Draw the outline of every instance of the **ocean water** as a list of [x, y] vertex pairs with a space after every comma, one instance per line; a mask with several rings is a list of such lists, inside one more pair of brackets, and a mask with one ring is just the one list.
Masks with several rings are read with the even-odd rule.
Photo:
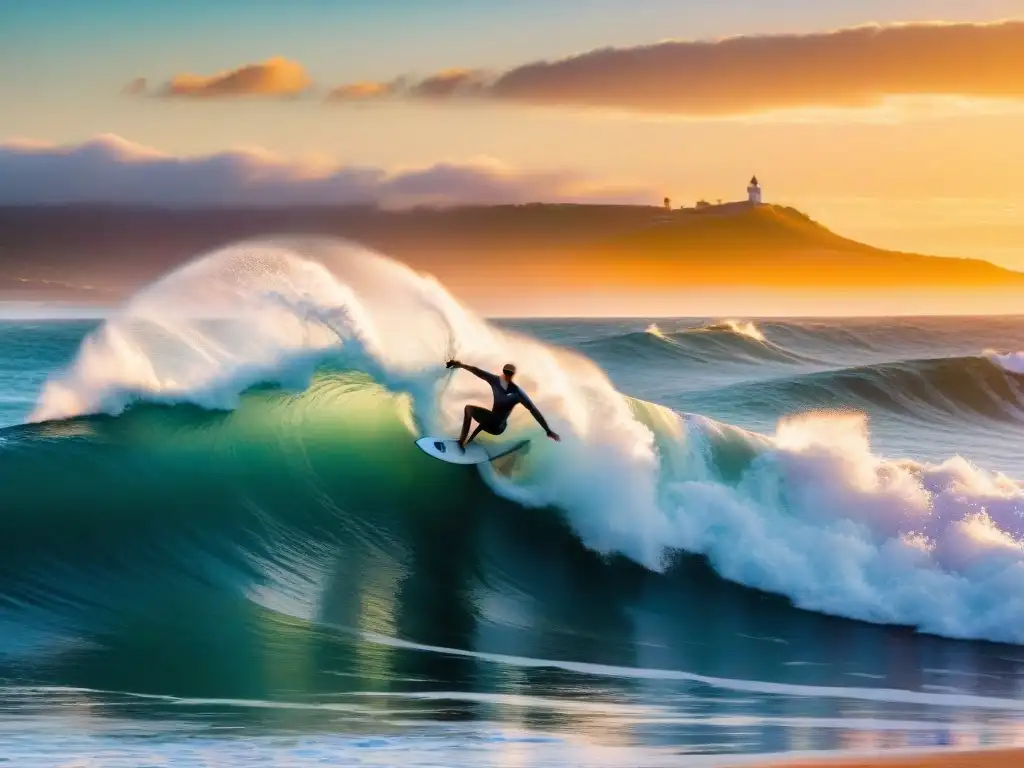
[[[432, 279], [352, 245], [308, 238], [244, 243], [205, 256], [141, 291], [102, 320], [22, 320], [0, 323], [0, 755], [18, 766], [295, 765], [507, 766], [722, 765], [783, 753], [1015, 745], [1024, 737], [1024, 486], [1024, 355], [1024, 318], [773, 319], [739, 318], [487, 321]], [[449, 355], [492, 369], [514, 359], [525, 387], [564, 441], [554, 444], [520, 408], [502, 440], [531, 437], [530, 449], [484, 467], [448, 466], [417, 451], [416, 436], [457, 432], [465, 402], [488, 403], [482, 382], [443, 366]]]

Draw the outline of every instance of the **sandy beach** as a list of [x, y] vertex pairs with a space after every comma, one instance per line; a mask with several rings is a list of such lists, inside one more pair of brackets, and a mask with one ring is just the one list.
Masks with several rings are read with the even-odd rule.
[[905, 754], [890, 756], [877, 755], [856, 757], [838, 757], [834, 759], [816, 757], [784, 759], [758, 764], [760, 768], [1021, 768], [1024, 764], [1024, 749], [1001, 749], [997, 750], [955, 751], [932, 753]]

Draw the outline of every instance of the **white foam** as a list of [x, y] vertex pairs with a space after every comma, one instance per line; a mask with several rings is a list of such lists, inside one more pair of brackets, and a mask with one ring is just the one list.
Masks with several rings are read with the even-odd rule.
[[984, 355], [1008, 372], [1016, 374], [1024, 374], [1024, 352], [1006, 353], [1002, 353], [992, 350], [985, 350]]
[[[983, 472], [957, 456], [938, 465], [881, 459], [870, 452], [866, 420], [858, 415], [810, 414], [780, 423], [772, 448], [761, 453], [733, 488], [721, 482], [679, 479], [667, 493], [666, 507], [676, 506], [671, 545], [706, 554], [718, 573], [741, 583], [786, 595], [803, 608], [876, 622], [905, 624], [946, 636], [1024, 642], [1024, 553], [1020, 540], [1024, 493], [1017, 483], [999, 474]], [[688, 439], [704, 439], [694, 428]]]
[[[465, 371], [447, 373], [442, 364], [448, 354], [492, 371], [515, 360], [521, 383], [565, 441], [549, 444], [523, 408], [516, 411], [508, 435], [526, 434], [537, 439], [515, 481], [484, 469], [484, 476], [497, 492], [527, 505], [560, 507], [585, 545], [603, 553], [619, 552], [652, 569], [660, 569], [672, 548], [705, 554], [719, 573], [737, 582], [787, 595], [801, 607], [870, 621], [906, 624], [937, 634], [1024, 643], [1024, 556], [1020, 539], [1024, 492], [1014, 480], [977, 469], [958, 457], [934, 466], [873, 456], [863, 417], [811, 414], [782, 422], [774, 436], [764, 437], [625, 398], [595, 364], [581, 356], [493, 327], [464, 308], [432, 278], [353, 246], [306, 239], [242, 244], [203, 257], [140, 292], [85, 340], [71, 368], [46, 383], [33, 418], [63, 418], [85, 413], [118, 412], [136, 398], [232, 408], [245, 388], [262, 381], [304, 387], [316, 365], [329, 357], [365, 371], [391, 389], [411, 393], [418, 422], [427, 434], [457, 434], [466, 402], [489, 403], [487, 386]], [[743, 442], [756, 457], [738, 482], [726, 482], [717, 468], [713, 443]]]
[[737, 335], [745, 336], [754, 340], [762, 342], [766, 342], [766, 338], [754, 322], [746, 320], [732, 319], [727, 319], [718, 324], [710, 327], [715, 328], [724, 326]]
[[336, 627], [341, 632], [353, 632], [363, 639], [382, 646], [469, 658], [512, 667], [562, 670], [588, 676], [638, 680], [660, 680], [699, 684], [724, 691], [779, 696], [850, 700], [891, 704], [905, 704], [935, 707], [1016, 712], [1024, 712], [1024, 703], [1018, 699], [958, 693], [951, 694], [877, 687], [824, 686], [708, 676], [682, 670], [635, 667], [485, 652], [419, 643], [369, 632]]
[[[186, 265], [136, 294], [84, 340], [71, 368], [47, 381], [31, 420], [57, 419], [98, 412], [118, 413], [135, 400], [191, 403], [212, 408], [234, 408], [242, 391], [256, 383], [275, 383], [302, 388], [318, 364], [336, 354], [398, 378], [440, 367], [451, 323], [457, 323], [462, 309], [430, 278], [419, 276], [403, 266], [353, 246], [303, 239], [245, 243], [215, 252]], [[489, 330], [479, 322], [475, 330], [488, 336]]]

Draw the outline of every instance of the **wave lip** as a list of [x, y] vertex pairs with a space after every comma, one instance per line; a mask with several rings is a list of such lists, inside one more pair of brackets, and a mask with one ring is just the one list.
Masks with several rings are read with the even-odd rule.
[[1009, 373], [1015, 374], [1024, 375], [1024, 352], [1006, 353], [1001, 353], [995, 350], [987, 349], [982, 354], [987, 358], [991, 360], [1001, 368]]
[[706, 325], [700, 329], [706, 332], [717, 331], [724, 331], [747, 337], [762, 342], [767, 342], [767, 339], [754, 322], [745, 320], [727, 319], [720, 322]]
[[295, 238], [278, 241], [254, 241], [226, 248], [191, 262], [139, 292], [84, 340], [70, 368], [47, 381], [30, 421], [42, 421], [98, 413], [118, 414], [133, 402], [186, 402], [208, 408], [237, 408], [239, 395], [253, 385], [270, 383], [303, 389], [319, 363], [334, 358], [367, 367], [391, 366], [400, 377], [418, 369], [436, 365], [441, 356], [429, 360], [430, 349], [444, 348], [445, 330], [436, 316], [460, 310], [434, 282], [427, 279], [408, 285], [403, 299], [418, 322], [405, 326], [399, 313], [377, 312], [391, 287], [412, 272], [401, 265], [354, 248], [309, 238]]

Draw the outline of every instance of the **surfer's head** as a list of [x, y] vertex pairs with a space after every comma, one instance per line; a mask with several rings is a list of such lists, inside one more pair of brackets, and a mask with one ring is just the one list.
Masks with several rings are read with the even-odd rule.
[[512, 363], [506, 363], [502, 370], [503, 375], [507, 381], [511, 381], [514, 376], [516, 372], [516, 366]]

